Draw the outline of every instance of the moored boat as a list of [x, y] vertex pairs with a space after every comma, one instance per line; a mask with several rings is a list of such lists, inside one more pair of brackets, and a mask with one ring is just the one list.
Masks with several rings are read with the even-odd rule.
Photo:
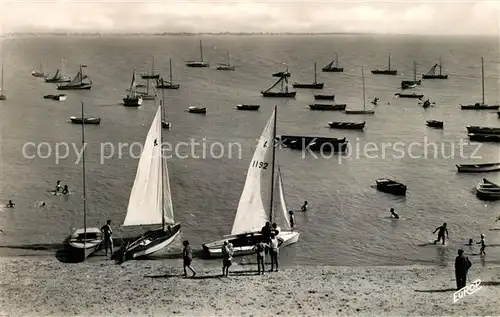
[[259, 110], [260, 106], [261, 105], [253, 105], [243, 104], [239, 104], [236, 106], [238, 110], [256, 111]]
[[471, 141], [486, 142], [500, 142], [500, 135], [498, 134], [483, 134], [469, 133], [468, 136]]
[[467, 126], [466, 128], [468, 132], [468, 133], [483, 134], [500, 134], [500, 128], [495, 127], [491, 127], [473, 126]]
[[88, 76], [83, 73], [83, 68], [84, 68], [88, 67], [85, 65], [80, 65], [79, 70], [79, 71], [73, 80], [65, 84], [59, 85], [57, 87], [58, 90], [90, 90], [92, 86], [92, 82]]
[[388, 57], [388, 69], [382, 70], [376, 69], [371, 71], [372, 74], [377, 75], [397, 75], [397, 71], [396, 69], [392, 69], [391, 71], [391, 55], [389, 52]]
[[189, 106], [188, 108], [188, 112], [192, 113], [205, 114], [207, 113], [207, 108], [202, 106]]
[[223, 236], [221, 240], [203, 244], [203, 250], [208, 257], [221, 257], [222, 249], [226, 241], [232, 245], [233, 256], [255, 254], [254, 247], [258, 242], [263, 242], [266, 237], [260, 232], [266, 221], [279, 224], [282, 229], [277, 233], [280, 248], [296, 243], [301, 233], [293, 230], [289, 221], [288, 210], [286, 205], [281, 172], [276, 162], [276, 129], [277, 105], [261, 135], [248, 169], [244, 188], [242, 192], [230, 235]]
[[[264, 91], [261, 91], [262, 96], [265, 97], [274, 97], [291, 98], [295, 98], [297, 92], [293, 91], [288, 91], [288, 77], [290, 76], [285, 75], [281, 77], [271, 86], [271, 87]], [[277, 84], [281, 84], [280, 89], [280, 91], [270, 91], [275, 87], [279, 85]], [[287, 70], [285, 74], [289, 72]]]
[[158, 79], [156, 83], [156, 88], [165, 89], [178, 89], [180, 88], [180, 84], [176, 84], [173, 82], [172, 71], [172, 61], [173, 60], [169, 59], [169, 81], [164, 81], [164, 79], [162, 78]]
[[396, 93], [395, 95], [399, 97], [400, 98], [411, 98], [420, 99], [424, 97], [424, 95], [420, 93]]
[[477, 173], [483, 172], [487, 172], [500, 171], [500, 162], [496, 163], [488, 163], [468, 164], [456, 164], [456, 165], [458, 172], [479, 172]]
[[483, 178], [482, 182], [479, 183], [476, 187], [476, 195], [479, 199], [484, 200], [500, 200], [500, 186], [484, 178]]
[[59, 69], [57, 69], [56, 73], [51, 77], [46, 76], [45, 81], [47, 83], [64, 83], [71, 82], [71, 77], [67, 76], [64, 75], [64, 60], [61, 60], [61, 68]]
[[142, 105], [142, 103], [143, 99], [141, 95], [137, 93], [136, 86], [136, 79], [135, 70], [134, 68], [131, 84], [127, 95], [123, 100], [123, 105], [127, 107], [138, 107]]
[[387, 193], [395, 195], [402, 196], [406, 195], [407, 187], [407, 186], [399, 182], [389, 179], [383, 178], [381, 178], [376, 180], [376, 185], [378, 190]]
[[365, 85], [364, 71], [363, 67], [361, 68], [362, 72], [362, 91], [363, 105], [363, 109], [355, 110], [357, 109], [351, 110], [345, 110], [345, 113], [348, 114], [374, 114], [375, 112], [375, 110], [371, 109], [373, 110], [366, 109], [366, 104]]
[[70, 121], [75, 124], [82, 124], [82, 123], [86, 124], [90, 124], [99, 125], [101, 122], [101, 118], [99, 117], [84, 117], [82, 120], [82, 117], [78, 117], [72, 116], [71, 118], [70, 116]]
[[329, 127], [331, 128], [338, 129], [357, 130], [363, 130], [366, 122], [328, 122]]
[[341, 111], [345, 110], [346, 106], [346, 104], [311, 104], [309, 106], [311, 110], [333, 111]]
[[332, 102], [335, 98], [335, 95], [334, 94], [330, 95], [322, 94], [316, 94], [318, 95], [314, 95], [314, 99], [317, 100], [332, 100]]
[[324, 83], [321, 83], [317, 81], [317, 74], [316, 61], [314, 64], [314, 79], [313, 83], [297, 83], [297, 82], [292, 85], [293, 88], [299, 88], [318, 89], [323, 89], [324, 85]]
[[200, 39], [199, 43], [200, 49], [200, 61], [190, 61], [186, 62], [186, 66], [189, 67], [194, 68], [198, 68], [209, 67], [209, 63], [204, 62], [203, 51], [202, 41]]
[[437, 128], [443, 128], [444, 126], [444, 125], [443, 121], [433, 120], [427, 120], [426, 122], [427, 126]]
[[500, 105], [488, 105], [485, 103], [484, 82], [484, 59], [485, 58], [481, 57], [481, 74], [482, 82], [481, 80], [482, 92], [482, 99], [481, 103], [476, 103], [472, 105], [461, 105], [461, 109], [464, 110], [498, 110], [500, 107]]
[[67, 95], [65, 94], [58, 94], [56, 95], [51, 94], [43, 96], [44, 99], [47, 99], [59, 101], [63, 101], [67, 99]]
[[215, 68], [218, 70], [233, 71], [235, 70], [235, 66], [230, 64], [230, 61], [229, 50], [227, 50], [227, 62], [222, 64], [220, 64]]
[[32, 72], [32, 76], [35, 77], [40, 77], [45, 78], [46, 76], [46, 75], [43, 71], [43, 65], [44, 64], [40, 63], [40, 69], [39, 71], [33, 70]]
[[152, 65], [151, 70], [149, 73], [145, 73], [141, 74], [141, 78], [144, 79], [159, 79], [160, 75], [159, 74], [155, 72], [155, 59], [153, 55], [152, 57]]
[[337, 51], [335, 60], [330, 62], [330, 63], [323, 67], [322, 70], [324, 72], [343, 72], [344, 68], [340, 67], [339, 66], [339, 59]]
[[[442, 61], [440, 56], [439, 64], [435, 64], [427, 73], [422, 75], [422, 78], [425, 79], [447, 79], [448, 77], [448, 75], [444, 74], [442, 74]], [[436, 73], [436, 68], [439, 68], [439, 73]]]
[[313, 151], [334, 152], [344, 152], [347, 148], [348, 142], [346, 138], [317, 137], [315, 136], [301, 136], [283, 135], [279, 137], [280, 143], [281, 144], [286, 147], [291, 149], [298, 150], [309, 150]]
[[421, 85], [421, 80], [417, 80], [417, 64], [414, 60], [413, 65], [414, 63], [414, 76], [413, 80], [403, 80], [401, 83], [401, 89], [407, 89], [414, 88], [419, 85]]

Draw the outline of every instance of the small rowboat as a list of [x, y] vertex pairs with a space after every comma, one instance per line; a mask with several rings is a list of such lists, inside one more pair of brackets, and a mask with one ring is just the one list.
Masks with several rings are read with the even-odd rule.
[[458, 170], [458, 172], [488, 172], [499, 171], [500, 169], [500, 162], [498, 163], [492, 163], [472, 164], [457, 164], [456, 166]]
[[406, 194], [407, 189], [406, 185], [403, 184], [393, 180], [382, 178], [376, 180], [377, 189], [380, 191], [391, 194], [401, 196], [405, 196]]
[[188, 108], [188, 112], [192, 113], [205, 114], [207, 113], [207, 109], [206, 107], [198, 106], [191, 106], [189, 107]]
[[99, 117], [85, 117], [82, 121], [82, 118], [81, 117], [77, 117], [71, 116], [73, 117], [70, 117], [71, 122], [75, 124], [82, 124], [82, 123], [86, 124], [90, 124], [99, 125], [101, 121], [101, 118]]

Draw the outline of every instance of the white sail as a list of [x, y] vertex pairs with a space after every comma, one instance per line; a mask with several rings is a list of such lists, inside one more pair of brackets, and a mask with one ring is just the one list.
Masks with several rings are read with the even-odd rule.
[[267, 220], [269, 222], [269, 215], [267, 211], [269, 207], [271, 191], [272, 163], [272, 158], [274, 143], [273, 137], [274, 133], [275, 110], [266, 125], [262, 133], [248, 170], [245, 185], [239, 203], [231, 234], [237, 234], [256, 231], [260, 230]]
[[[165, 159], [163, 164], [164, 168], [164, 177], [163, 182], [164, 188], [163, 199], [164, 197], [163, 204], [163, 214], [165, 219], [165, 223], [173, 224], [175, 223], [174, 219], [173, 206], [171, 194], [169, 178], [167, 164]], [[160, 130], [161, 128], [161, 113], [160, 115]], [[160, 108], [162, 107], [161, 105]]]
[[[277, 181], [277, 187], [279, 199], [280, 210], [279, 211], [277, 207], [275, 210], [276, 213], [275, 218], [276, 219], [282, 218], [282, 220], [278, 222], [287, 230], [291, 230], [291, 226], [288, 212], [284, 194], [283, 183], [281, 172], [278, 166]], [[278, 216], [278, 214], [281, 210], [280, 216]]]
[[[162, 141], [161, 132], [161, 107], [158, 107], [155, 117], [152, 123], [144, 144], [142, 153], [140, 158], [134, 183], [131, 192], [126, 217], [122, 226], [162, 224], [164, 213], [162, 210], [162, 193], [163, 189], [162, 168], [162, 160], [161, 145]], [[167, 209], [172, 207], [167, 205]], [[170, 195], [169, 190], [166, 194]]]

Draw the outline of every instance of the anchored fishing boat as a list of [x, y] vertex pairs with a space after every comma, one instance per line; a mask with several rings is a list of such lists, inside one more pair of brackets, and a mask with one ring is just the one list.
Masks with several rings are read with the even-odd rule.
[[[126, 216], [122, 227], [133, 227], [156, 226], [157, 229], [151, 229], [139, 235], [116, 252], [115, 256], [119, 259], [118, 263], [128, 260], [135, 259], [153, 254], [167, 247], [179, 235], [181, 224], [174, 221], [174, 213], [171, 194], [168, 169], [165, 157], [162, 153], [162, 128], [161, 123], [162, 105], [159, 105], [145, 141], [144, 146], [138, 165], [134, 183], [130, 195]], [[160, 223], [161, 227], [157, 228]]]
[[88, 76], [83, 73], [83, 68], [84, 68], [88, 67], [85, 65], [79, 65], [79, 70], [77, 74], [74, 79], [66, 84], [56, 86], [58, 90], [90, 90], [92, 86], [92, 82]]
[[402, 196], [406, 195], [407, 187], [407, 186], [399, 182], [389, 179], [383, 178], [381, 178], [376, 180], [376, 185], [378, 190], [387, 193], [395, 195]]
[[[288, 80], [289, 74], [287, 69], [287, 72], [274, 83], [271, 87], [264, 91], [260, 91], [264, 98], [265, 97], [280, 97], [291, 98], [295, 98], [296, 94], [296, 91], [293, 91], [289, 92], [288, 89]], [[271, 91], [274, 87], [279, 86], [277, 85], [281, 84], [280, 91], [276, 92]]]
[[[254, 246], [265, 238], [260, 231], [267, 221], [279, 223], [282, 229], [277, 236], [281, 248], [296, 243], [299, 238], [300, 233], [292, 230], [289, 220], [288, 211], [285, 200], [282, 177], [280, 170], [276, 163], [276, 128], [277, 108], [276, 106], [262, 133], [248, 170], [245, 185], [240, 199], [230, 235], [223, 236], [221, 240], [203, 244], [203, 250], [208, 257], [220, 257], [222, 253], [222, 247], [225, 241], [232, 244], [234, 256], [254, 254]], [[277, 199], [281, 208], [276, 208], [275, 203]]]
[[58, 101], [63, 101], [67, 99], [67, 95], [65, 94], [58, 94], [56, 95], [51, 94], [43, 96], [44, 99], [48, 99]]
[[330, 111], [344, 111], [346, 107], [346, 104], [311, 104], [310, 106], [309, 104], [310, 110]]
[[357, 130], [363, 130], [366, 122], [335, 122], [331, 121], [333, 122], [328, 122], [329, 127], [335, 129]]
[[421, 85], [421, 80], [417, 80], [417, 64], [414, 60], [413, 65], [414, 63], [414, 77], [412, 81], [407, 80], [403, 80], [401, 83], [401, 89], [408, 89], [418, 87], [416, 86]]
[[51, 77], [46, 77], [45, 80], [46, 83], [62, 83], [71, 82], [71, 77], [67, 76], [64, 75], [64, 60], [61, 60], [61, 68], [59, 69], [57, 69], [56, 73]]
[[392, 69], [391, 71], [391, 55], [389, 52], [388, 57], [388, 69], [382, 70], [376, 69], [371, 71], [372, 74], [379, 75], [397, 75], [397, 71], [396, 69]]
[[[73, 231], [67, 239], [68, 245], [70, 246], [72, 253], [76, 253], [78, 260], [84, 260], [98, 249], [103, 239], [103, 235], [100, 229], [96, 227], [87, 227], [87, 210], [86, 187], [85, 162], [85, 124], [82, 124], [82, 168], [83, 190], [83, 228], [80, 228]], [[82, 101], [81, 117], [84, 117], [84, 105]]]
[[[422, 78], [425, 79], [447, 79], [448, 77], [448, 75], [444, 74], [442, 74], [442, 61], [440, 56], [439, 63], [440, 64], [435, 64], [427, 73], [422, 75]], [[439, 73], [436, 72], [436, 69], [439, 68]]]
[[481, 74], [482, 82], [481, 80], [482, 92], [482, 102], [480, 103], [476, 103], [473, 105], [461, 105], [461, 109], [464, 110], [498, 110], [500, 107], [500, 105], [489, 105], [485, 104], [484, 82], [484, 60], [482, 56], [481, 58]]
[[144, 79], [157, 79], [161, 76], [159, 74], [155, 72], [155, 58], [156, 57], [152, 56], [152, 63], [151, 70], [149, 73], [145, 73], [141, 74], [141, 78]]
[[123, 105], [127, 107], [137, 107], [141, 106], [143, 100], [142, 96], [138, 94], [136, 88], [136, 83], [135, 70], [134, 68], [133, 72], [131, 84], [127, 95], [123, 100]]
[[373, 110], [367, 110], [366, 107], [365, 85], [364, 71], [362, 66], [362, 80], [363, 104], [363, 110], [345, 110], [345, 113], [348, 114], [373, 114], [376, 112]]
[[156, 88], [165, 89], [178, 89], [180, 88], [180, 84], [177, 84], [173, 83], [172, 70], [172, 61], [173, 60], [169, 59], [169, 80], [168, 82], [163, 80], [163, 78], [161, 78], [158, 80], [157, 81]]
[[489, 163], [467, 164], [458, 164], [456, 165], [458, 172], [459, 172], [466, 173], [464, 172], [472, 173], [476, 172], [477, 173], [500, 171], [500, 162], [496, 162], [498, 163]]
[[196, 68], [209, 67], [209, 63], [204, 62], [202, 40], [199, 41], [200, 53], [200, 61], [190, 61], [186, 62], [186, 66], [189, 67]]
[[323, 67], [322, 70], [324, 72], [343, 72], [344, 68], [339, 67], [339, 61], [338, 52], [336, 52], [336, 56], [335, 60], [330, 62], [330, 63]]
[[468, 133], [468, 136], [471, 141], [486, 142], [493, 142], [497, 143], [500, 142], [500, 135], [498, 134], [482, 134]]
[[479, 199], [484, 200], [500, 200], [500, 186], [484, 178], [483, 178], [482, 182], [479, 183], [476, 187], [476, 195]]
[[427, 121], [426, 122], [427, 126], [437, 128], [443, 128], [444, 126], [444, 125], [443, 121], [433, 120], [429, 120]]
[[222, 70], [233, 71], [235, 70], [235, 66], [230, 64], [230, 59], [229, 50], [227, 50], [227, 62], [224, 64], [220, 64], [215, 68], [218, 70]]
[[294, 89], [295, 88], [300, 88], [319, 89], [323, 89], [324, 85], [324, 83], [317, 82], [317, 76], [316, 61], [314, 64], [314, 82], [312, 83], [297, 83], [297, 82], [292, 85]]
[[260, 106], [261, 105], [253, 105], [239, 104], [236, 106], [238, 110], [255, 111], [259, 110]]

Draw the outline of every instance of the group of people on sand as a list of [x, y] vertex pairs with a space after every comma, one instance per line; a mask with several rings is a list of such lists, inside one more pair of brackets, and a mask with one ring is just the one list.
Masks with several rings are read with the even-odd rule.
[[54, 195], [60, 193], [64, 195], [66, 195], [70, 194], [70, 192], [68, 186], [69, 185], [64, 185], [64, 186], [59, 183], [62, 181], [58, 180], [56, 184], [55, 190], [53, 191]]

